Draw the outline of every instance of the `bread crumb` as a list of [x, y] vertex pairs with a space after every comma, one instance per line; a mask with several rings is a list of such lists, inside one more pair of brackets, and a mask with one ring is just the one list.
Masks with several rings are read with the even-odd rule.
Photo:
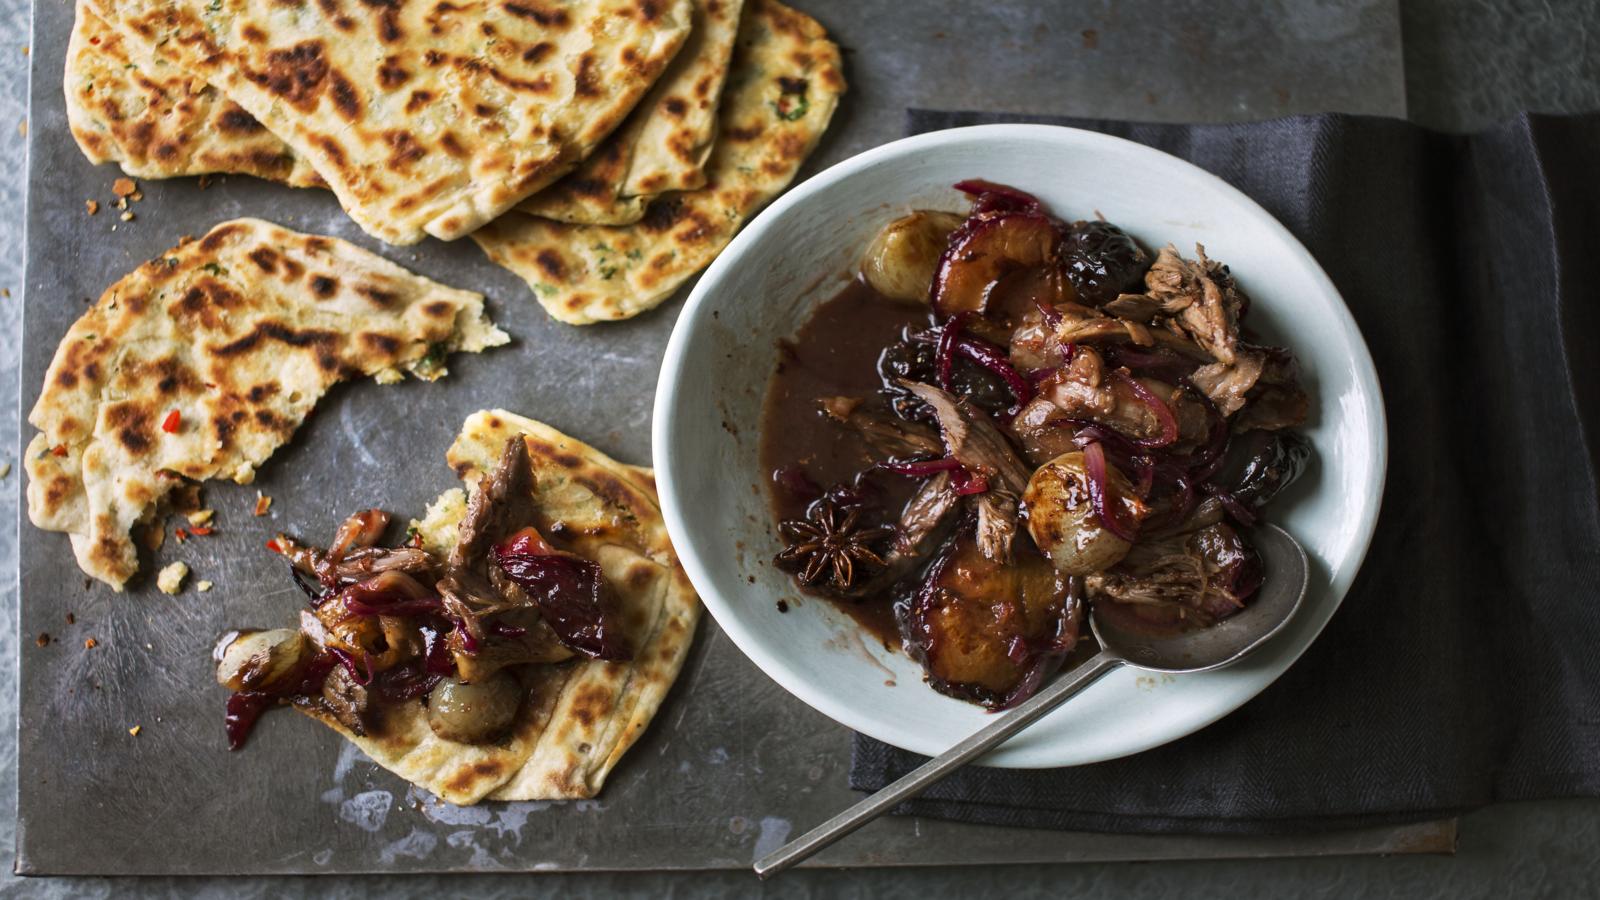
[[214, 509], [200, 509], [188, 513], [186, 517], [190, 524], [194, 526], [204, 526], [210, 523], [215, 513]]
[[124, 211], [120, 216], [121, 221], [126, 222], [132, 221], [135, 217], [133, 211]]
[[112, 188], [113, 194], [120, 198], [126, 197], [135, 193], [138, 187], [132, 178], [120, 177], [113, 182]]
[[213, 582], [206, 580], [201, 580], [196, 583], [196, 590], [203, 593], [208, 592], [214, 587]]
[[160, 570], [157, 577], [157, 587], [163, 592], [170, 595], [174, 595], [180, 592], [190, 570], [187, 564], [181, 561], [177, 561], [170, 564]]
[[9, 462], [0, 463], [0, 480], [8, 477], [12, 469], [12, 464]]
[[50, 635], [46, 632], [41, 632], [36, 639], [36, 645], [42, 648], [48, 646], [51, 640]]
[[23, 118], [18, 125], [18, 132], [20, 137], [26, 138], [28, 134], [28, 122], [27, 118]]
[[85, 649], [94, 649], [97, 645], [97, 640], [92, 637], [85, 639], [84, 645]]
[[273, 502], [271, 497], [263, 494], [259, 490], [254, 510], [254, 514], [259, 517], [267, 514]]
[[142, 729], [142, 726], [136, 725], [128, 729], [128, 733], [132, 736], [137, 737], [140, 733]]
[[93, 199], [86, 199], [85, 204], [88, 215], [92, 216], [97, 214], [100, 208], [99, 202]]

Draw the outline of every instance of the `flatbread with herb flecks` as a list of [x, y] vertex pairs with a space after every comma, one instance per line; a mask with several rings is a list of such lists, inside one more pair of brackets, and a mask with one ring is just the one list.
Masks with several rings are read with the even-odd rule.
[[484, 314], [482, 295], [440, 285], [345, 241], [298, 233], [255, 218], [228, 221], [144, 264], [110, 287], [62, 338], [29, 421], [38, 430], [26, 452], [28, 510], [35, 526], [68, 534], [81, 569], [120, 591], [139, 566], [130, 531], [154, 513], [165, 495], [188, 480], [252, 481], [257, 467], [291, 436], [325, 391], [339, 381], [368, 375], [381, 382], [399, 381], [405, 371], [429, 380], [445, 375], [444, 355], [457, 350], [475, 352], [510, 341]]
[[366, 232], [394, 244], [411, 244], [429, 234], [447, 240], [464, 235], [564, 175], [615, 129], [653, 85], [689, 34], [689, 0], [464, 0], [447, 3], [371, 3], [341, 0], [289, 4], [251, 0], [86, 0], [121, 37], [132, 62], [161, 79], [166, 67], [209, 81], [313, 165], [350, 215]]
[[529, 214], [576, 224], [622, 225], [639, 221], [651, 199], [665, 192], [697, 189], [705, 185], [704, 165], [710, 153], [716, 132], [718, 108], [739, 24], [743, 0], [695, 0], [695, 24], [689, 39], [657, 84], [626, 122], [572, 173], [520, 204], [518, 209]]
[[838, 48], [814, 19], [772, 0], [748, 0], [719, 117], [719, 135], [705, 170], [708, 183], [698, 190], [666, 194], [655, 200], [639, 223], [617, 227], [568, 224], [510, 212], [471, 235], [493, 261], [523, 278], [550, 315], [566, 323], [579, 324], [628, 318], [656, 306], [719, 253], [749, 216], [788, 185], [825, 129], [845, 87]]

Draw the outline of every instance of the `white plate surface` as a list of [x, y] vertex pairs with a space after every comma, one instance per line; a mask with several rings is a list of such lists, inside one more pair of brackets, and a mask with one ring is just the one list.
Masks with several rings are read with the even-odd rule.
[[1314, 403], [1307, 435], [1316, 459], [1300, 481], [1275, 502], [1268, 515], [1304, 543], [1314, 569], [1305, 609], [1288, 630], [1248, 659], [1226, 670], [1191, 676], [1152, 676], [1124, 667], [988, 756], [986, 765], [1050, 767], [1091, 763], [1136, 753], [1194, 732], [1229, 713], [1263, 690], [1298, 658], [1332, 616], [1356, 574], [1374, 530], [1385, 476], [1387, 436], [1376, 372], [1356, 325], [1331, 282], [1302, 245], [1258, 205], [1222, 181], [1185, 161], [1132, 142], [1082, 130], [1036, 125], [989, 125], [919, 135], [876, 148], [826, 170], [788, 192], [748, 225], [701, 278], [679, 319], [663, 360], [654, 413], [654, 460], [666, 523], [689, 575], [718, 624], [756, 665], [797, 697], [845, 726], [913, 752], [935, 755], [991, 720], [981, 708], [940, 695], [925, 685], [915, 662], [877, 646], [849, 618], [822, 600], [799, 599], [787, 576], [768, 563], [777, 550], [758, 453], [758, 423], [778, 339], [792, 335], [813, 305], [837, 293], [877, 227], [912, 208], [966, 209], [965, 200], [949, 186], [963, 178], [985, 178], [1031, 191], [1063, 219], [1090, 218], [1098, 212], [1153, 247], [1171, 242], [1189, 256], [1196, 242], [1229, 267], [1252, 299], [1251, 328], [1295, 353]]

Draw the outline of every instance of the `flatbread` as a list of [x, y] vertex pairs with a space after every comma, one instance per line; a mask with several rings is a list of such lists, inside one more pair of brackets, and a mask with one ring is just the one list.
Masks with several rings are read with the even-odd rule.
[[[249, 484], [260, 464], [287, 440], [326, 390], [337, 382], [364, 375], [392, 383], [408, 372], [430, 381], [445, 374], [444, 355], [457, 350], [475, 352], [510, 341], [484, 314], [482, 295], [434, 283], [348, 242], [298, 233], [255, 218], [228, 221], [144, 264], [115, 284], [68, 330], [53, 359], [29, 421], [39, 430], [27, 449], [29, 518], [41, 529], [68, 533], [80, 568], [119, 590], [138, 568], [131, 532], [182, 481], [221, 478]], [[174, 410], [179, 415], [170, 434], [166, 426]]]
[[[470, 745], [445, 740], [431, 732], [421, 700], [388, 709], [382, 736], [359, 736], [313, 705], [296, 707], [344, 735], [376, 763], [449, 802], [464, 805], [482, 800], [552, 800], [592, 798], [599, 792], [610, 770], [646, 729], [683, 665], [700, 615], [699, 601], [671, 546], [649, 472], [621, 464], [546, 425], [499, 409], [472, 414], [446, 456], [450, 465], [474, 491], [479, 478], [494, 467], [508, 437], [524, 434], [536, 479], [535, 501], [548, 520], [564, 522], [569, 549], [597, 562], [616, 597], [633, 656], [632, 662], [577, 661], [524, 667], [524, 684], [530, 695], [511, 734], [495, 745]], [[467, 495], [459, 487], [445, 492], [414, 525], [428, 550], [447, 556], [467, 504]]]
[[619, 227], [573, 225], [510, 212], [472, 235], [491, 260], [523, 278], [550, 315], [572, 325], [629, 318], [656, 306], [719, 253], [749, 216], [788, 185], [824, 130], [845, 88], [838, 49], [815, 20], [772, 0], [748, 0], [719, 117], [719, 136], [706, 167], [707, 184], [703, 189], [662, 195], [636, 225]]
[[518, 210], [564, 222], [613, 225], [631, 224], [643, 217], [648, 201], [665, 192], [700, 188], [705, 184], [704, 165], [710, 153], [716, 131], [717, 111], [738, 29], [743, 0], [694, 0], [694, 26], [689, 38], [662, 77], [622, 126], [575, 170], [554, 185], [520, 203]]
[[449, 241], [469, 232], [563, 175], [610, 133], [649, 90], [687, 37], [690, 25], [689, 0], [499, 0], [398, 4], [348, 0], [284, 3], [249, 0], [86, 0], [122, 36], [132, 61], [162, 78], [166, 67], [200, 77], [219, 88], [314, 166], [355, 221], [370, 234], [394, 244], [413, 244], [429, 234]]
[[122, 37], [91, 9], [85, 0], [77, 0], [75, 25], [69, 41], [64, 82], [69, 127], [80, 148], [92, 163], [118, 162], [129, 176], [152, 179], [218, 173], [246, 174], [299, 187], [326, 186], [314, 168], [247, 112], [201, 78], [184, 73], [173, 66], [141, 67], [131, 59]]

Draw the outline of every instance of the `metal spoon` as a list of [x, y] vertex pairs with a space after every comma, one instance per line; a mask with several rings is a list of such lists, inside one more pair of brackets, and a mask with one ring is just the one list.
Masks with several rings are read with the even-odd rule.
[[1148, 671], [1172, 674], [1200, 673], [1236, 662], [1280, 631], [1302, 604], [1309, 578], [1309, 565], [1304, 551], [1295, 539], [1277, 526], [1263, 525], [1252, 530], [1251, 541], [1263, 560], [1264, 586], [1245, 609], [1211, 627], [1160, 637], [1125, 628], [1111, 616], [1091, 613], [1090, 625], [1102, 649], [1097, 655], [1052, 682], [1014, 710], [999, 717], [958, 744], [859, 803], [756, 862], [753, 869], [762, 879], [784, 871], [935, 784], [947, 775], [1009, 739], [1117, 667], [1125, 664]]

